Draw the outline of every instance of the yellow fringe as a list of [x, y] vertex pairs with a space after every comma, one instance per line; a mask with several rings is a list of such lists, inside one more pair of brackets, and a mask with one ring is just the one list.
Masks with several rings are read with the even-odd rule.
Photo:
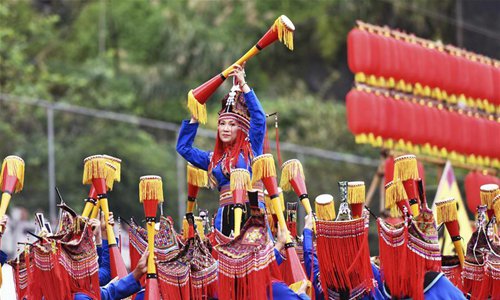
[[390, 209], [394, 206], [395, 206], [398, 201], [405, 199], [407, 199], [407, 195], [403, 185], [401, 181], [392, 181], [385, 185], [385, 205], [386, 209]]
[[280, 182], [280, 186], [284, 191], [288, 191], [292, 190], [292, 185], [290, 184], [290, 180], [294, 178], [298, 175], [305, 181], [305, 177], [303, 169], [301, 162], [297, 159], [293, 159], [286, 161], [282, 166], [282, 170]]
[[199, 187], [207, 187], [208, 185], [208, 175], [206, 171], [198, 168], [189, 163], [187, 165], [187, 183]]
[[437, 223], [440, 224], [444, 222], [449, 222], [458, 220], [457, 207], [456, 201], [453, 197], [451, 198], [443, 199], [443, 200], [436, 202], [436, 207]]
[[194, 98], [193, 90], [190, 90], [188, 94], [188, 101], [187, 105], [188, 109], [194, 118], [198, 120], [200, 123], [205, 124], [207, 121], [207, 116], [206, 105], [204, 104], [199, 103], [195, 97]]
[[500, 190], [497, 184], [487, 184], [481, 186], [480, 191], [481, 204], [483, 205], [487, 205], [487, 209], [492, 209], [493, 201], [493, 200], [496, 196], [500, 194]]
[[84, 160], [83, 183], [84, 184], [90, 184], [92, 183], [92, 179], [97, 178], [105, 178], [106, 173], [105, 162], [106, 164], [106, 159], [101, 155], [95, 155], [90, 157], [89, 157]]
[[347, 200], [349, 204], [361, 204], [365, 202], [365, 187], [364, 182], [349, 182], [347, 192], [348, 190], [348, 198]]
[[140, 178], [139, 189], [139, 196], [141, 204], [145, 199], [150, 200], [158, 200], [158, 202], [164, 202], [162, 183], [161, 177], [157, 176], [144, 176]]
[[316, 215], [319, 220], [330, 221], [334, 221], [336, 217], [336, 213], [334, 203], [333, 201], [327, 204], [319, 204], [315, 201], [315, 207]]
[[402, 217], [402, 213], [397, 205], [394, 205], [390, 208], [389, 213], [392, 218], [398, 218]]
[[108, 155], [103, 155], [103, 156], [106, 160], [108, 163], [112, 164], [115, 169], [114, 179], [116, 182], [120, 182], [121, 178], [121, 159]]
[[404, 181], [410, 179], [418, 179], [419, 177], [416, 157], [413, 155], [403, 155], [395, 158], [394, 163], [394, 179]]
[[265, 177], [276, 177], [277, 175], [275, 164], [272, 154], [264, 154], [258, 156], [254, 158], [252, 165], [252, 185], [253, 185], [260, 180]]
[[293, 42], [293, 30], [289, 28], [283, 23], [282, 18], [284, 16], [281, 16], [275, 20], [273, 27], [273, 31], [276, 30], [278, 31], [278, 37], [279, 39], [288, 49], [293, 51], [294, 47]]
[[7, 174], [10, 176], [15, 176], [18, 180], [14, 191], [15, 193], [20, 192], [23, 188], [24, 184], [25, 166], [24, 160], [17, 156], [12, 155], [5, 157], [3, 162], [0, 174], [0, 185], [3, 185], [4, 170], [7, 168]]
[[112, 191], [115, 179], [116, 179], [116, 173], [117, 171], [115, 167], [112, 163], [107, 162], [105, 163], [106, 173], [106, 185], [108, 190], [111, 191]]
[[493, 199], [492, 203], [493, 201], [492, 205], [496, 219], [499, 220], [500, 218], [500, 195], [498, 195]]
[[245, 169], [238, 168], [231, 171], [230, 178], [230, 187], [231, 191], [237, 190], [239, 189], [243, 189], [248, 191], [252, 187], [250, 177], [250, 173]]
[[355, 82], [361, 83], [365, 83], [367, 79], [365, 74], [363, 72], [359, 72], [355, 74]]

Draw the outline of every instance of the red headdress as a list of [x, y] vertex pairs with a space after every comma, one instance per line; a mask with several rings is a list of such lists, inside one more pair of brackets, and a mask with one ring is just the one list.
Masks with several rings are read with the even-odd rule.
[[210, 162], [208, 172], [210, 176], [211, 185], [215, 185], [215, 181], [211, 173], [218, 163], [222, 161], [222, 169], [224, 173], [229, 174], [232, 168], [236, 166], [240, 153], [243, 155], [247, 163], [251, 162], [252, 153], [249, 141], [250, 117], [243, 94], [237, 85], [233, 85], [230, 92], [222, 99], [222, 108], [219, 112], [219, 121], [230, 119], [236, 121], [240, 130], [238, 130], [235, 140], [229, 145], [224, 145], [220, 138], [218, 132], [217, 135], [213, 155]]

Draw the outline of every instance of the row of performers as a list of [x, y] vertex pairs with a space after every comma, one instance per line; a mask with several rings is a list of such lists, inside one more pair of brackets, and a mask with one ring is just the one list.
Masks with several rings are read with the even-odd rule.
[[[498, 247], [494, 227], [495, 210], [485, 205], [478, 209], [477, 228], [468, 244], [466, 256], [441, 257], [437, 240], [437, 228], [432, 213], [424, 203], [412, 208], [407, 198], [400, 204], [404, 213], [400, 217], [377, 218], [380, 257], [370, 259], [368, 245], [369, 212], [363, 209], [359, 216], [355, 216], [356, 206], [363, 203], [364, 185], [360, 182], [340, 182], [342, 199], [337, 216], [331, 195], [321, 195], [316, 198], [317, 220], [310, 214], [306, 216], [303, 234], [300, 238], [294, 231], [296, 210], [288, 210], [289, 220], [283, 228], [277, 220], [282, 205], [267, 205], [277, 210], [262, 209], [259, 204], [259, 190], [248, 191], [249, 216], [238, 237], [226, 236], [212, 227], [207, 233], [201, 219], [188, 212], [180, 235], [174, 231], [172, 218], [161, 217], [159, 225], [155, 223], [151, 210], [146, 207], [161, 201], [161, 178], [154, 176], [141, 177], [140, 189], [146, 213], [147, 229], [134, 222], [129, 224], [130, 256], [134, 270], [128, 275], [120, 271], [120, 256], [112, 258], [108, 232], [114, 224], [112, 213], [101, 214], [101, 220], [80, 216], [65, 205], [61, 206], [65, 211], [57, 232], [53, 234], [43, 229], [38, 234], [38, 242], [26, 244], [25, 251], [16, 259], [9, 261], [14, 270], [18, 299], [120, 299], [134, 295], [135, 299], [230, 299], [311, 299], [392, 299], [396, 298], [441, 299], [498, 299], [498, 278], [499, 272]], [[455, 241], [456, 203], [453, 198], [437, 202], [437, 222], [445, 224]], [[498, 186], [488, 185], [481, 188], [481, 198], [494, 205], [500, 201]], [[394, 195], [398, 184], [390, 183], [386, 190], [387, 198]], [[3, 215], [0, 225], [6, 229], [7, 217]], [[2, 251], [1, 262], [5, 262], [6, 256]], [[406, 193], [402, 183], [401, 190], [397, 193]]]

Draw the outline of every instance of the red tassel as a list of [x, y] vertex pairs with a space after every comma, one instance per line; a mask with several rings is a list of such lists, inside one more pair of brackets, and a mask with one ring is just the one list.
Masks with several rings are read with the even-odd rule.
[[460, 264], [460, 262], [457, 256], [443, 256], [442, 259], [442, 271], [444, 274], [450, 281], [454, 285], [459, 289], [461, 290], [463, 289], [462, 278], [461, 276], [462, 272], [462, 268]]
[[406, 268], [407, 236], [407, 227], [403, 225], [399, 228], [391, 228], [382, 219], [378, 219], [379, 241], [379, 248], [381, 267], [381, 271], [382, 279], [390, 290], [393, 297], [400, 298], [404, 297], [409, 294], [409, 287], [412, 283], [409, 276], [410, 274]]
[[373, 289], [373, 275], [371, 267], [368, 244], [368, 228], [365, 224], [366, 220], [363, 218], [350, 221], [337, 222], [335, 221], [316, 221], [317, 235], [317, 250], [321, 276], [321, 283], [324, 291], [332, 290], [332, 291], [349, 293], [349, 297], [357, 297], [363, 294], [366, 294]]

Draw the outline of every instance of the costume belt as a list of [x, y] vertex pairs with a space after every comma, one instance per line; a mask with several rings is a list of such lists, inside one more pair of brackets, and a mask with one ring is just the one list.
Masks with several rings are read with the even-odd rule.
[[[219, 197], [219, 206], [222, 207], [230, 204], [234, 204], [233, 198], [232, 195], [229, 184], [226, 185], [221, 187]], [[258, 190], [258, 201], [260, 202], [264, 202], [264, 198], [263, 185], [261, 181], [254, 183], [253, 188]], [[245, 202], [249, 202], [247, 194], [245, 195]]]

